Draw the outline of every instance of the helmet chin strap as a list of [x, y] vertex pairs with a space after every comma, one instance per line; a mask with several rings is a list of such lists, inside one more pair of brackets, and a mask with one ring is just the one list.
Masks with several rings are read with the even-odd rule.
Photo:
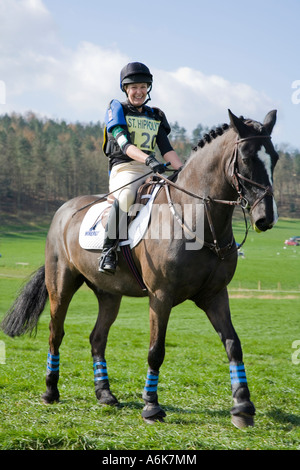
[[143, 102], [143, 106], [147, 104], [151, 99], [150, 94], [151, 89], [150, 89], [147, 94], [148, 96], [148, 97], [144, 103]]

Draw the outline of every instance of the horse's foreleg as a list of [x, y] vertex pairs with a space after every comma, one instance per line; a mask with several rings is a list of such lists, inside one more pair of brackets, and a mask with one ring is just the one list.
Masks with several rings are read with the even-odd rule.
[[142, 397], [144, 399], [145, 405], [142, 415], [145, 421], [151, 423], [158, 420], [162, 421], [166, 414], [160, 406], [158, 402], [158, 396], [157, 391], [159, 375], [159, 369], [163, 362], [165, 353], [165, 338], [168, 321], [171, 309], [167, 300], [160, 299], [157, 297], [150, 297], [150, 344], [148, 356], [148, 362], [149, 366], [147, 374], [147, 377]]
[[250, 400], [250, 394], [247, 382], [245, 368], [243, 362], [243, 355], [240, 341], [232, 324], [231, 319], [227, 289], [224, 289], [210, 304], [205, 311], [213, 326], [219, 335], [224, 345], [230, 364], [230, 371], [232, 394], [234, 402], [234, 406], [231, 411], [233, 424], [240, 428], [255, 424], [253, 418], [255, 412], [255, 408], [253, 404]]
[[117, 398], [111, 393], [110, 388], [106, 362], [105, 357], [105, 352], [109, 330], [116, 318], [118, 314], [121, 300], [121, 296], [106, 294], [97, 294], [96, 292], [99, 304], [99, 314], [94, 328], [90, 336], [91, 349], [93, 360], [94, 376], [95, 392], [97, 398], [101, 404], [114, 405], [118, 404]]

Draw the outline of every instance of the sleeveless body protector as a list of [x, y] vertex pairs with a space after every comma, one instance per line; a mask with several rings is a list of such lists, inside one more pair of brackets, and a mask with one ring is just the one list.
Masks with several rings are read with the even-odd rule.
[[[103, 152], [110, 159], [109, 164], [109, 171], [116, 164], [128, 162], [133, 160], [126, 155], [126, 149], [131, 143], [149, 155], [153, 153], [157, 144], [161, 153], [164, 154], [173, 149], [172, 148], [167, 137], [171, 130], [167, 120], [163, 112], [158, 108], [152, 108], [147, 106], [143, 106], [143, 110], [140, 114], [135, 107], [127, 102], [123, 103], [113, 99], [110, 103], [105, 116], [105, 123], [103, 147]], [[121, 128], [116, 139], [111, 131], [117, 126]]]

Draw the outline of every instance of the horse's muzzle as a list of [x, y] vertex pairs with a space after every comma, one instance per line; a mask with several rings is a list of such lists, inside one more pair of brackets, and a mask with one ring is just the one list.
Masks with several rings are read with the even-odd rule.
[[258, 233], [264, 232], [270, 229], [275, 225], [273, 224], [271, 224], [266, 221], [266, 219], [259, 219], [258, 221], [253, 224], [253, 226], [254, 230]]
[[252, 225], [256, 232], [260, 233], [272, 229], [278, 220], [278, 216], [277, 207], [273, 197], [271, 198], [266, 198], [262, 201], [255, 207], [251, 213], [251, 219]]

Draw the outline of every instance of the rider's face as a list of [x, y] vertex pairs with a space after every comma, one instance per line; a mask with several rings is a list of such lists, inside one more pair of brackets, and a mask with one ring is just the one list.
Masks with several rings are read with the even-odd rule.
[[126, 90], [129, 102], [134, 106], [138, 108], [142, 106], [146, 99], [147, 95], [148, 85], [145, 83], [136, 83], [132, 84], [128, 84], [126, 87]]

